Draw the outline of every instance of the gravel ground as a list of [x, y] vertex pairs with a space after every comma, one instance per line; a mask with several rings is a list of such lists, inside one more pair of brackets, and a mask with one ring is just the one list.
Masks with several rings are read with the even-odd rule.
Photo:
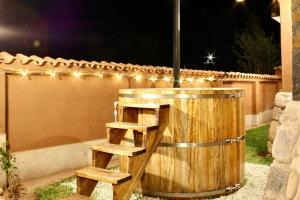
[[246, 163], [245, 167], [246, 173], [245, 175], [246, 181], [245, 185], [239, 190], [236, 192], [230, 195], [221, 197], [215, 199], [226, 200], [259, 200], [263, 199], [264, 189], [267, 181], [267, 177], [269, 170], [269, 166], [256, 164]]
[[[245, 167], [246, 171], [246, 183], [241, 189], [234, 193], [230, 195], [221, 197], [215, 199], [224, 200], [258, 200], [263, 199], [264, 188], [266, 184], [268, 172], [269, 170], [269, 166], [256, 164], [246, 163]], [[112, 188], [110, 184], [103, 183], [99, 183], [96, 188], [92, 195], [94, 200], [108, 200], [112, 199]], [[142, 197], [136, 194], [132, 194], [131, 200], [143, 199], [144, 200], [155, 200], [153, 198]], [[63, 183], [61, 184], [66, 184], [76, 190], [76, 185], [74, 181], [73, 182]]]

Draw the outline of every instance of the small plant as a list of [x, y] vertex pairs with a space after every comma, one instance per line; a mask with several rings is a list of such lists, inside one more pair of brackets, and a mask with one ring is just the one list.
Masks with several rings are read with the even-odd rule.
[[69, 182], [72, 185], [73, 182], [75, 182], [74, 176], [73, 178], [71, 178], [57, 182], [53, 184], [43, 187], [36, 188], [33, 195], [33, 199], [36, 200], [57, 200], [68, 196], [72, 194], [74, 191], [73, 187], [68, 184]]
[[6, 198], [13, 200], [16, 200], [20, 199], [21, 195], [24, 194], [25, 194], [25, 189], [21, 183], [19, 177], [17, 173], [17, 167], [15, 166], [15, 162], [16, 158], [5, 148], [4, 147], [0, 147], [0, 159], [1, 169], [6, 173], [7, 181], [7, 186], [5, 194]]

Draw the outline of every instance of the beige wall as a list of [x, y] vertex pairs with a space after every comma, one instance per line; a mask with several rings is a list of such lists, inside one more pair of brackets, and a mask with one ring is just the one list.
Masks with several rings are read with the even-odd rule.
[[104, 123], [113, 120], [113, 102], [117, 100], [117, 92], [119, 88], [128, 88], [128, 81], [119, 81], [114, 79], [106, 80], [100, 80], [94, 77], [89, 77], [85, 79], [77, 79], [73, 77], [63, 77], [62, 80], [54, 79], [44, 76], [32, 76], [30, 80], [26, 78], [18, 76], [8, 76], [8, 107], [9, 113], [8, 117], [9, 135], [9, 142], [12, 151], [21, 151], [65, 144], [74, 143], [102, 138], [106, 136]]
[[229, 81], [231, 82], [226, 82], [224, 83], [224, 87], [238, 88], [242, 88], [245, 89], [246, 93], [245, 91], [245, 113], [246, 115], [249, 114], [255, 113], [254, 106], [255, 99], [252, 98], [253, 94], [253, 92], [254, 82], [237, 82]]
[[276, 94], [279, 90], [280, 83], [276, 81], [258, 81], [252, 80], [254, 81], [236, 81], [224, 82], [224, 87], [230, 87], [241, 88], [245, 89], [245, 111], [246, 115], [253, 114], [258, 114], [267, 110], [269, 110], [273, 108], [273, 104], [274, 100]]
[[0, 133], [1, 135], [1, 131], [5, 133], [6, 131], [6, 99], [6, 82], [6, 78], [5, 73], [4, 73], [0, 71], [0, 130], [1, 128]]
[[280, 0], [280, 13], [281, 33], [281, 46], [282, 66], [282, 90], [286, 92], [291, 92], [292, 90], [292, 28], [291, 7], [291, 0]]
[[[172, 82], [159, 81], [153, 84], [151, 81], [130, 79], [125, 78], [118, 80], [114, 77], [109, 77], [101, 79], [94, 77], [87, 77], [78, 79], [71, 76], [62, 76], [61, 79], [52, 79], [47, 76], [31, 76], [30, 79], [20, 76], [8, 75], [8, 132], [10, 147], [13, 152], [37, 149], [62, 145], [77, 143], [105, 138], [106, 134], [105, 129], [105, 123], [113, 120], [113, 102], [118, 99], [118, 90], [122, 88], [171, 87]], [[275, 94], [279, 90], [278, 85], [278, 81], [265, 81], [249, 80], [247, 81], [227, 81], [223, 83], [220, 81], [212, 84], [196, 82], [192, 83], [185, 83], [182, 87], [199, 87], [218, 86], [244, 88], [246, 92], [246, 115], [257, 115], [272, 108]]]

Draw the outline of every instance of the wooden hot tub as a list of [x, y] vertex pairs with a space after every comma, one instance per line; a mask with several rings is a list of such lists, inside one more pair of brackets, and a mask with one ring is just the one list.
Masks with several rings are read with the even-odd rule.
[[245, 151], [244, 108], [244, 93], [243, 89], [222, 88], [182, 88], [178, 89], [168, 88], [162, 89], [121, 89], [119, 92], [119, 103], [151, 103], [170, 104], [170, 109], [169, 124], [159, 147], [147, 166], [143, 177], [140, 184], [136, 190], [141, 192], [145, 195], [174, 199], [183, 198], [187, 199], [194, 198], [201, 198], [211, 196], [217, 196], [230, 193], [239, 189], [242, 185], [244, 181], [244, 157]]

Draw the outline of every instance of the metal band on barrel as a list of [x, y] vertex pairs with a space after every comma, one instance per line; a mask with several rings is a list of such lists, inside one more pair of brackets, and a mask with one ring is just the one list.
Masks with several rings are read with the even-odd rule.
[[[161, 142], [159, 145], [159, 147], [167, 147], [184, 148], [202, 147], [208, 147], [224, 145], [236, 143], [238, 143], [245, 140], [245, 135], [235, 138], [230, 138], [223, 141], [210, 142], [204, 143], [167, 143]], [[122, 140], [129, 142], [134, 143], [134, 140], [132, 139], [125, 138]]]
[[228, 187], [223, 189], [205, 192], [195, 193], [174, 193], [160, 192], [156, 192], [148, 191], [144, 189], [141, 190], [140, 188], [135, 189], [135, 191], [139, 193], [143, 193], [145, 195], [153, 196], [157, 197], [174, 198], [190, 198], [205, 197], [216, 196], [225, 194], [229, 194], [238, 190], [242, 187], [242, 184], [236, 184], [236, 185]]
[[244, 97], [245, 95], [242, 91], [241, 93], [237, 93], [219, 94], [135, 94], [131, 93], [125, 94], [119, 94], [119, 97], [130, 98], [149, 99], [194, 99], [213, 98], [235, 98]]

